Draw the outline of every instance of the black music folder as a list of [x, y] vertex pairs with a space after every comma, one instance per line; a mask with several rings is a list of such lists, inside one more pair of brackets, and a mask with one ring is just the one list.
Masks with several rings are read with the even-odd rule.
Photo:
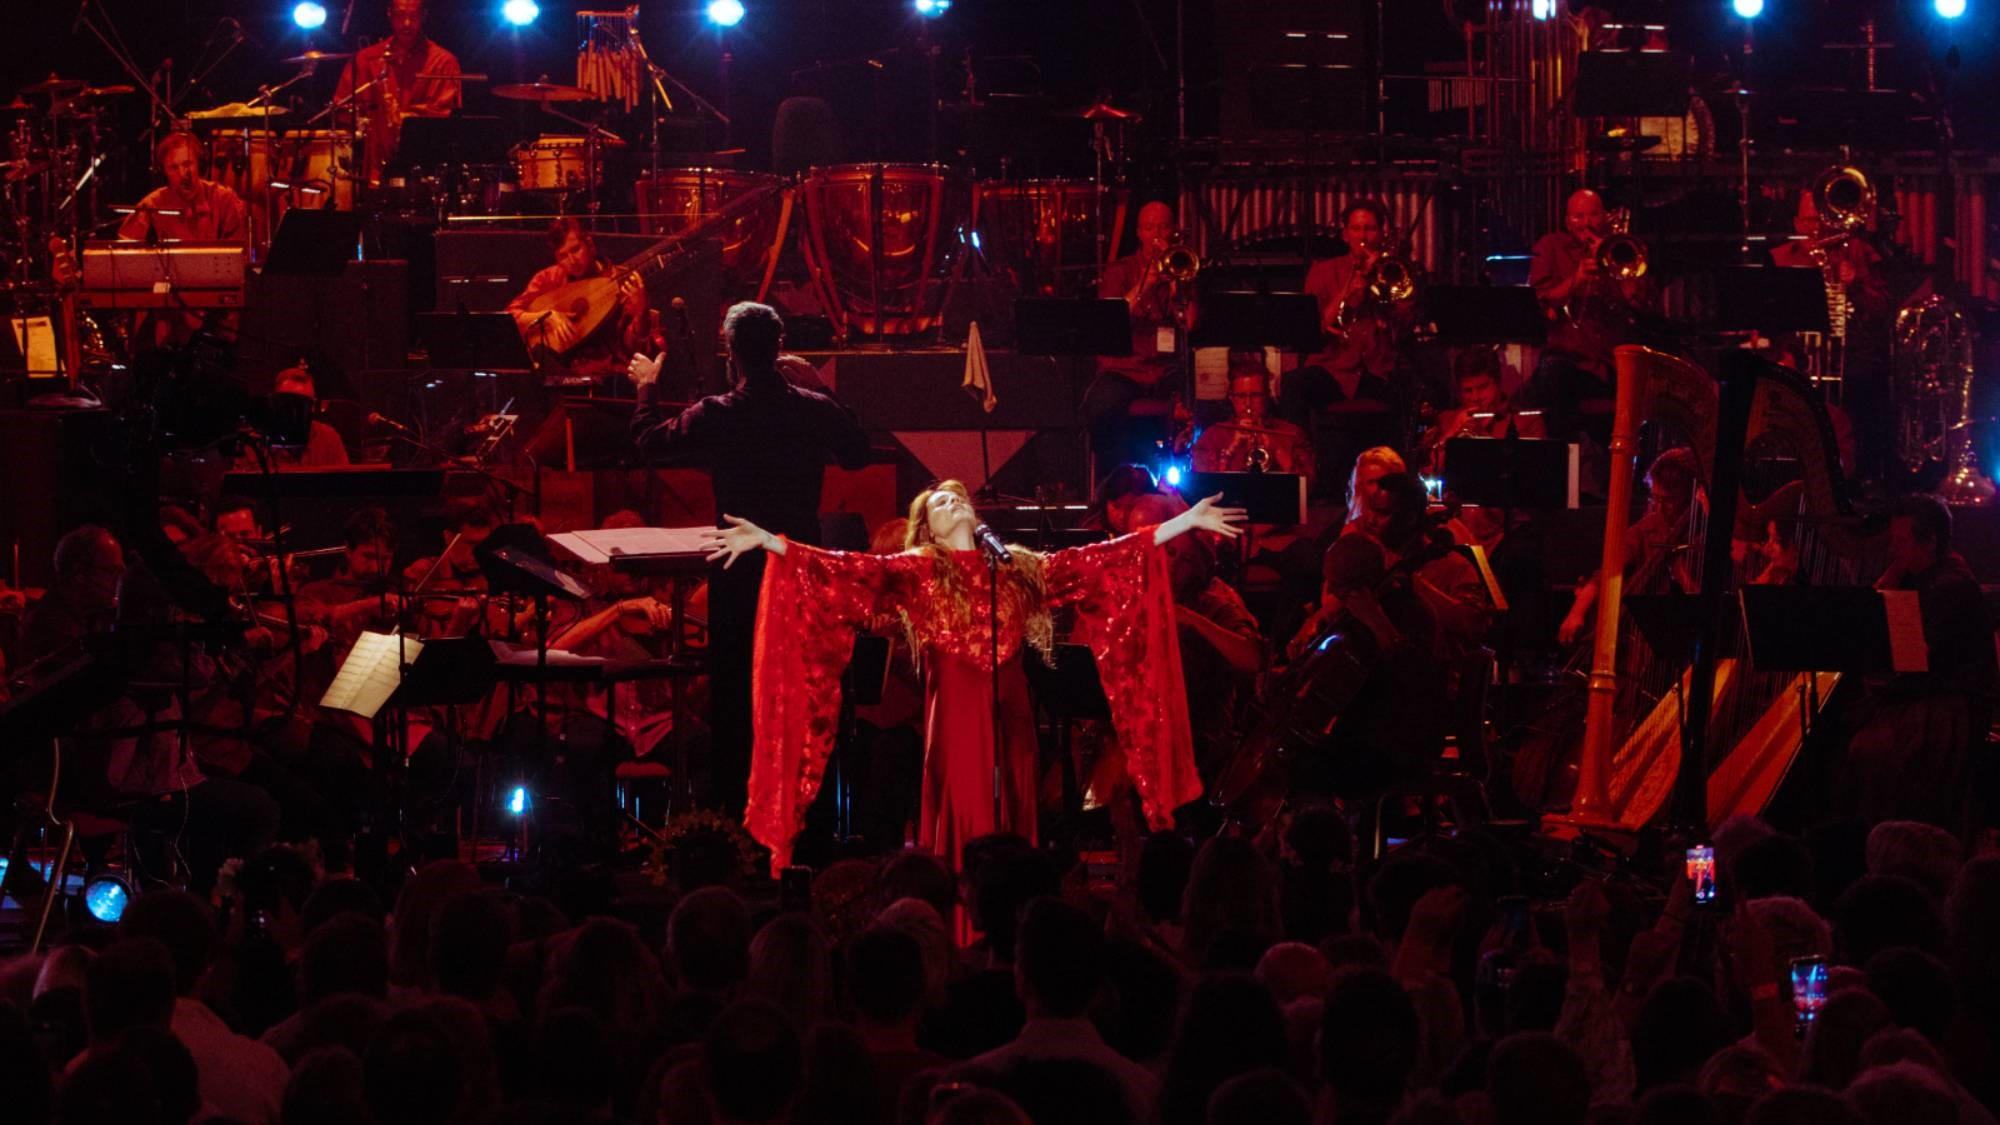
[[1244, 291], [1220, 291], [1203, 296], [1200, 319], [1191, 332], [1194, 346], [1224, 346], [1234, 350], [1259, 350], [1268, 346], [1287, 351], [1309, 354], [1320, 350], [1323, 334], [1318, 299], [1307, 293], [1264, 293]]
[[1875, 673], [1929, 671], [1928, 650], [1916, 591], [1882, 591], [1867, 587], [1749, 586], [1738, 591], [1747, 631], [1750, 661], [1757, 670], [1832, 671]]
[[1222, 506], [1246, 508], [1247, 522], [1253, 524], [1292, 525], [1306, 523], [1307, 503], [1305, 477], [1298, 474], [1251, 472], [1189, 472], [1184, 475], [1180, 490], [1183, 497], [1192, 502], [1220, 492]]
[[1551, 439], [1460, 437], [1445, 441], [1443, 468], [1445, 491], [1463, 503], [1477, 506], [1521, 510], [1575, 509], [1579, 502], [1579, 454], [1575, 444]]
[[1121, 356], [1131, 354], [1130, 309], [1121, 298], [1101, 299], [1018, 298], [1014, 305], [1016, 352], [1025, 355], [1080, 356]]

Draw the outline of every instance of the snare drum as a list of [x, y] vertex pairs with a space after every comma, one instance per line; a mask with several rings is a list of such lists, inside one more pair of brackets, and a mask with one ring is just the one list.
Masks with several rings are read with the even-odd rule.
[[969, 182], [959, 173], [942, 165], [844, 165], [813, 171], [801, 188], [806, 214], [804, 247], [814, 280], [842, 333], [857, 331], [878, 336], [918, 334], [936, 325], [960, 263], [969, 226], [971, 195]]
[[512, 151], [520, 190], [562, 191], [573, 190], [602, 183], [602, 157], [593, 177], [588, 171], [586, 138], [581, 136], [543, 135], [531, 142], [515, 146]]

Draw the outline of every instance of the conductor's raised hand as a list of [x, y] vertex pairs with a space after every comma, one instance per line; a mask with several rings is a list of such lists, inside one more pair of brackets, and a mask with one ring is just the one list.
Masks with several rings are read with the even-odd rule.
[[1203, 498], [1186, 513], [1190, 526], [1196, 529], [1212, 532], [1232, 539], [1240, 535], [1247, 517], [1247, 509], [1240, 507], [1220, 507], [1221, 492]]
[[628, 375], [636, 386], [642, 387], [655, 383], [661, 370], [666, 352], [664, 350], [650, 358], [641, 353], [634, 353], [628, 363]]
[[782, 553], [782, 544], [774, 537], [756, 525], [741, 518], [725, 514], [724, 519], [730, 526], [703, 533], [701, 546], [710, 553], [705, 556], [708, 562], [722, 561], [725, 570], [741, 555], [759, 549], [767, 549]]

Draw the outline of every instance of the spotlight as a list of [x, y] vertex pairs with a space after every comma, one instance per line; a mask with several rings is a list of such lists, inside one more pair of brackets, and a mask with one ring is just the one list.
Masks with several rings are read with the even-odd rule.
[[927, 18], [935, 18], [944, 14], [951, 6], [951, 0], [913, 0], [914, 9], [918, 15]]
[[119, 922], [132, 896], [129, 885], [117, 875], [101, 874], [92, 878], [86, 885], [83, 892], [84, 904], [90, 915], [99, 922], [108, 925], [114, 925]]
[[1732, 6], [1735, 14], [1739, 17], [1747, 20], [1757, 18], [1763, 13], [1765, 5], [1763, 0], [1732, 0]]
[[1169, 487], [1178, 488], [1183, 481], [1183, 471], [1178, 463], [1168, 462], [1160, 479]]
[[529, 811], [532, 806], [528, 792], [524, 786], [516, 786], [511, 790], [507, 803], [507, 808], [510, 814], [517, 816], [523, 815]]
[[709, 0], [705, 10], [708, 21], [721, 28], [734, 27], [742, 21], [747, 13], [742, 0]]
[[296, 26], [305, 30], [313, 30], [323, 26], [327, 17], [327, 11], [323, 5], [313, 0], [306, 0], [293, 7], [291, 17]]
[[515, 27], [524, 27], [533, 23], [539, 17], [539, 7], [535, 0], [505, 0], [501, 9], [502, 18], [509, 24]]
[[1532, 0], [1530, 11], [1532, 18], [1539, 20], [1548, 20], [1554, 17], [1556, 13], [1557, 0]]
[[1934, 8], [1938, 16], [1947, 19], [1956, 19], [1964, 15], [1967, 8], [1967, 0], [1934, 0]]

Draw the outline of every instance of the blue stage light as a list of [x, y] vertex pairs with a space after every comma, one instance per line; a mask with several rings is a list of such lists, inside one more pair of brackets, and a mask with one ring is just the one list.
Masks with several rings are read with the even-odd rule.
[[1532, 0], [1530, 11], [1531, 16], [1537, 20], [1547, 20], [1552, 18], [1556, 15], [1557, 0]]
[[745, 18], [746, 10], [742, 0], [710, 0], [705, 9], [706, 16], [710, 23], [723, 28], [734, 27]]
[[501, 9], [502, 18], [509, 24], [515, 27], [524, 27], [533, 23], [540, 15], [539, 7], [535, 0], [505, 0]]
[[323, 5], [312, 0], [306, 0], [293, 7], [291, 14], [294, 24], [303, 30], [313, 30], [323, 26], [327, 18], [327, 11]]
[[1967, 0], [1935, 0], [1934, 8], [1938, 16], [1947, 19], [1956, 19], [1964, 15], [1967, 9]]
[[1732, 6], [1735, 14], [1744, 19], [1755, 19], [1763, 13], [1765, 7], [1764, 0], [1732, 0]]
[[508, 811], [512, 814], [518, 816], [525, 814], [531, 807], [531, 800], [527, 790], [524, 786], [516, 786], [511, 790], [507, 805]]
[[917, 14], [926, 18], [934, 18], [942, 15], [951, 8], [951, 0], [913, 0], [913, 5]]
[[1183, 471], [1178, 463], [1168, 463], [1162, 475], [1162, 480], [1169, 487], [1178, 488], [1183, 478]]
[[92, 917], [102, 924], [114, 925], [119, 922], [131, 898], [130, 890], [123, 880], [115, 876], [103, 875], [93, 878], [86, 886], [83, 893], [85, 906]]

